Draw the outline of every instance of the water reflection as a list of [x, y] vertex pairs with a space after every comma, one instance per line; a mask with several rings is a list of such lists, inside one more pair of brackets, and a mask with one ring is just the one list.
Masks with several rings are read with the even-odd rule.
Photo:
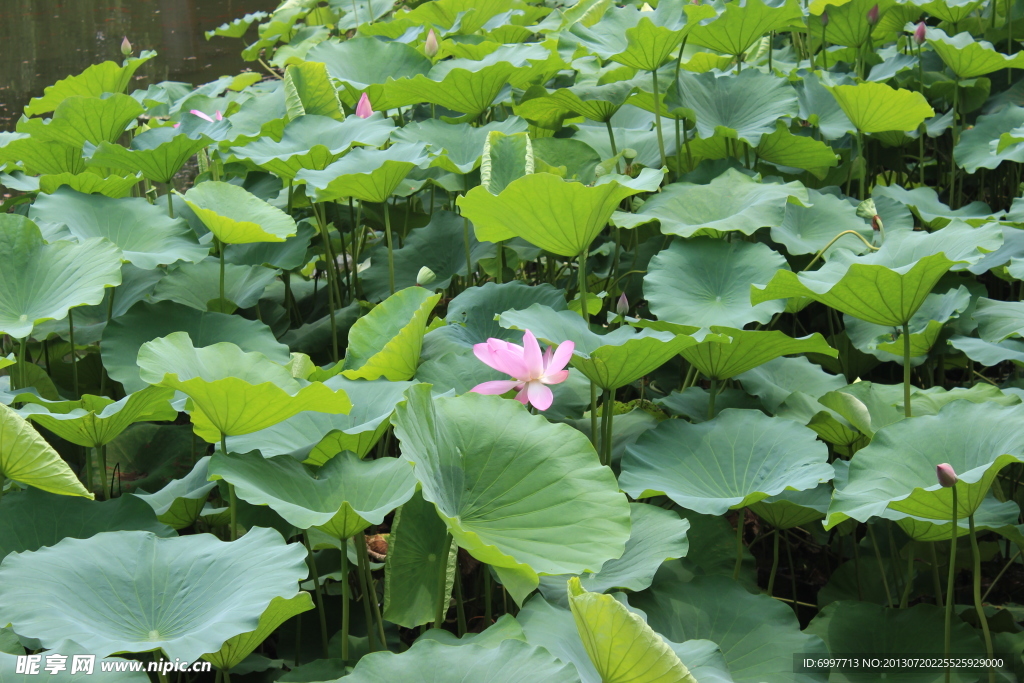
[[241, 41], [222, 38], [206, 41], [203, 32], [250, 12], [273, 9], [277, 0], [0, 0], [0, 130], [11, 130], [29, 98], [42, 94], [43, 88], [94, 63], [121, 59], [119, 47], [123, 37], [127, 35], [136, 50], [153, 49], [160, 53], [137, 73], [135, 87], [144, 87], [149, 83], [168, 79], [200, 84], [226, 73], [235, 73], [246, 65], [239, 56]]

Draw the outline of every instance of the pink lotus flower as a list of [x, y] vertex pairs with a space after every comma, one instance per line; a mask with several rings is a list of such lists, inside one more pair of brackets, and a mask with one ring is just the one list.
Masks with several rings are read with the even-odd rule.
[[356, 116], [363, 119], [369, 118], [374, 113], [368, 95], [364, 92], [361, 96], [357, 104], [355, 111]]
[[958, 477], [951, 465], [947, 463], [937, 465], [936, 469], [936, 473], [938, 481], [942, 487], [951, 488], [958, 482]]
[[428, 58], [432, 58], [437, 55], [439, 48], [437, 37], [433, 29], [431, 28], [428, 33], [424, 46], [424, 53]]
[[880, 14], [880, 10], [878, 4], [875, 4], [867, 13], [866, 17], [869, 25], [874, 25], [878, 22]]
[[925, 42], [926, 38], [926, 26], [923, 20], [917, 25], [913, 35], [914, 41], [920, 46]]
[[515, 379], [484, 382], [474, 387], [471, 392], [492, 395], [499, 395], [514, 389], [518, 391], [516, 399], [525, 405], [531, 404], [540, 410], [547, 410], [553, 402], [553, 395], [548, 385], [562, 383], [568, 376], [568, 370], [564, 369], [574, 352], [574, 341], [564, 341], [555, 348], [550, 347], [542, 354], [538, 341], [531, 331], [525, 330], [522, 346], [491, 337], [486, 343], [474, 344], [474, 353], [478, 359], [495, 369], [511, 376]]
[[[211, 123], [214, 122], [214, 118], [212, 118], [206, 114], [199, 110], [193, 108], [190, 113], [207, 121]], [[222, 112], [218, 110], [215, 115], [217, 121], [222, 121], [223, 117]]]

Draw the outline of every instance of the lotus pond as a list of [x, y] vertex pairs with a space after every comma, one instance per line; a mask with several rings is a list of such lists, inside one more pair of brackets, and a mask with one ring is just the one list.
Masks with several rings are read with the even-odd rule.
[[[208, 39], [234, 45], [252, 69], [199, 84], [136, 81], [137, 70], [162, 58], [124, 42], [120, 55], [62, 79], [27, 104], [13, 131], [0, 133], [0, 471], [0, 681], [88, 680], [59, 658], [92, 654], [102, 681], [748, 683], [1019, 681], [1024, 673], [1024, 380], [1024, 185], [1024, 53], [1017, 52], [1024, 3], [1008, 0], [769, 0], [632, 2], [535, 0], [290, 0], [211, 30]], [[211, 672], [127, 670], [151, 662], [209, 662]], [[896, 660], [888, 671], [821, 660]]]

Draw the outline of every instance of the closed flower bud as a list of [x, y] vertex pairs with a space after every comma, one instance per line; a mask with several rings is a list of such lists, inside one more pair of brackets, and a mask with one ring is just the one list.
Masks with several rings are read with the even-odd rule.
[[827, 26], [829, 22], [829, 18], [827, 12], [823, 12], [820, 19], [821, 23], [823, 27], [827, 27]]
[[926, 36], [926, 26], [923, 20], [917, 24], [913, 36], [915, 42], [920, 46], [925, 42]]
[[433, 29], [430, 29], [424, 44], [424, 53], [429, 58], [433, 58], [438, 52], [439, 47], [436, 35]]
[[364, 92], [361, 96], [357, 104], [355, 111], [356, 116], [363, 119], [369, 118], [374, 113], [368, 95]]
[[123, 56], [127, 57], [132, 54], [133, 49], [131, 44], [125, 35], [121, 44], [120, 49]]
[[424, 287], [432, 283], [436, 280], [436, 275], [430, 268], [423, 266], [418, 272], [416, 279], [417, 285]]
[[629, 302], [627, 298], [625, 293], [623, 292], [619, 298], [616, 305], [616, 314], [620, 316], [624, 316], [628, 313], [629, 309]]
[[873, 26], [878, 22], [879, 18], [880, 12], [878, 4], [875, 4], [867, 13], [866, 17], [869, 24]]
[[942, 487], [951, 488], [957, 483], [958, 478], [954, 470], [951, 465], [947, 463], [937, 465], [936, 469], [936, 473], [938, 481]]

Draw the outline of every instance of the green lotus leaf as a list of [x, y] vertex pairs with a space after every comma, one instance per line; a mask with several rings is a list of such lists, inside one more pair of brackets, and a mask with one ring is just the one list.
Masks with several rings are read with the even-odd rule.
[[[908, 323], [910, 334], [910, 354], [912, 359], [926, 355], [937, 342], [945, 324], [967, 310], [971, 303], [971, 296], [966, 287], [961, 286], [941, 294], [937, 293], [929, 294]], [[884, 361], [895, 361], [902, 365], [905, 341], [900, 333], [892, 328], [865, 322], [851, 316], [844, 316], [844, 324], [848, 337], [855, 347]]]
[[0, 148], [0, 163], [13, 167], [24, 168], [30, 175], [45, 174], [56, 175], [65, 173], [75, 175], [88, 171], [80, 149], [60, 142], [45, 142], [23, 134], [14, 133], [20, 137], [12, 139]]
[[695, 118], [697, 134], [702, 138], [719, 137], [743, 140], [755, 147], [760, 143], [762, 136], [774, 132], [779, 118], [797, 115], [797, 93], [786, 81], [753, 69], [734, 75], [717, 75], [711, 72], [699, 74], [680, 71], [678, 79], [665, 96], [665, 105], [672, 110], [684, 109], [688, 118]]
[[865, 445], [870, 440], [837, 412], [825, 406], [818, 400], [803, 392], [797, 391], [789, 395], [775, 412], [776, 416], [794, 421], [807, 426], [817, 433], [821, 439], [836, 446], [841, 453], [848, 454]]
[[319, 382], [309, 383], [294, 379], [287, 368], [276, 364], [257, 352], [247, 353], [234, 344], [223, 342], [201, 348], [195, 348], [187, 332], [177, 332], [142, 345], [138, 359], [142, 379], [150, 383], [171, 387], [188, 395], [192, 405], [191, 417], [197, 435], [214, 444], [224, 435], [236, 435], [259, 431], [301, 412], [309, 410], [331, 413], [347, 413], [352, 406], [343, 390], [333, 391]]
[[209, 40], [215, 36], [219, 36], [233, 38], [242, 38], [252, 24], [268, 17], [268, 12], [258, 11], [257, 12], [249, 13], [244, 16], [222, 24], [216, 28], [205, 32], [206, 39]]
[[464, 174], [471, 172], [479, 166], [485, 143], [490, 132], [496, 131], [510, 135], [527, 131], [527, 123], [518, 117], [510, 117], [504, 121], [497, 121], [475, 127], [467, 123], [449, 124], [436, 119], [429, 119], [411, 123], [393, 133], [392, 138], [395, 142], [422, 143], [427, 144], [427, 152], [434, 158], [430, 164], [451, 173]]
[[283, 270], [296, 270], [307, 264], [307, 251], [312, 240], [319, 230], [309, 221], [298, 222], [296, 235], [288, 238], [283, 243], [275, 242], [260, 242], [241, 245], [229, 245], [225, 250], [225, 262], [229, 264], [251, 266], [260, 265]]
[[80, 242], [93, 238], [105, 238], [121, 249], [122, 257], [137, 267], [148, 270], [180, 261], [197, 262], [206, 257], [209, 249], [198, 243], [185, 221], [168, 218], [165, 211], [141, 198], [129, 198], [113, 199], [99, 195], [86, 194], [63, 188], [51, 194], [39, 196], [33, 204], [30, 214], [33, 220], [46, 231], [44, 238], [51, 240], [58, 238], [61, 226]]
[[[904, 418], [905, 414], [901, 407], [897, 408], [897, 402], [902, 403], [902, 387], [876, 384], [869, 382], [859, 382], [842, 389], [829, 392], [819, 397], [820, 403], [839, 414], [863, 434], [871, 438], [877, 430]], [[895, 395], [898, 390], [900, 396]]]
[[[823, 249], [842, 232], [849, 230], [856, 231], [870, 243], [873, 237], [871, 226], [863, 219], [857, 216], [855, 207], [838, 197], [808, 189], [809, 207], [789, 203], [783, 223], [771, 229], [771, 239], [783, 245], [789, 254], [813, 254]], [[845, 235], [837, 240], [824, 254], [826, 261], [838, 249], [846, 249], [859, 254], [869, 250], [855, 235]]]
[[836, 491], [825, 524], [828, 529], [849, 518], [865, 521], [889, 508], [919, 517], [941, 520], [951, 516], [952, 492], [937, 483], [934, 467], [948, 462], [958, 474], [958, 518], [967, 517], [979, 507], [999, 471], [1008, 464], [1024, 461], [1024, 434], [1016, 423], [1024, 413], [1024, 405], [1004, 406], [955, 400], [933, 415], [899, 421], [877, 431], [869, 445], [857, 453], [851, 464], [848, 484]]
[[220, 181], [207, 181], [195, 185], [185, 193], [184, 200], [206, 227], [222, 242], [230, 244], [243, 244], [255, 242], [283, 242], [287, 237], [294, 236], [297, 230], [295, 222], [288, 214], [260, 199], [240, 186]]
[[944, 228], [957, 219], [977, 228], [983, 226], [999, 216], [986, 204], [979, 201], [972, 202], [955, 210], [940, 201], [937, 192], [929, 187], [920, 187], [908, 190], [896, 185], [889, 186], [876, 186], [873, 192], [876, 202], [879, 197], [888, 198], [906, 205], [923, 224], [932, 229]]
[[918, 0], [913, 3], [933, 16], [945, 22], [957, 24], [978, 8], [981, 4], [980, 0], [931, 0], [927, 2]]
[[69, 638], [100, 657], [119, 652], [148, 652], [161, 648], [168, 657], [191, 661], [219, 648], [230, 637], [257, 629], [259, 618], [275, 597], [292, 598], [298, 591], [298, 582], [308, 574], [302, 545], [287, 545], [274, 529], [254, 528], [236, 542], [225, 543], [208, 534], [166, 538], [144, 531], [105, 532], [86, 539], [68, 538], [48, 548], [8, 556], [0, 567], [0, 604], [15, 629], [26, 637], [36, 638], [45, 646], [53, 648]]
[[409, 287], [394, 294], [357, 321], [350, 330], [348, 348], [344, 359], [342, 374], [349, 379], [361, 379], [374, 380], [383, 377], [392, 381], [406, 381], [413, 377], [417, 369], [428, 317], [441, 297], [421, 287]]
[[968, 32], [962, 32], [950, 37], [940, 28], [928, 28], [925, 33], [928, 43], [946, 65], [961, 79], [976, 78], [1006, 68], [1024, 68], [1024, 51], [1011, 56], [1000, 53], [989, 42], [977, 40]]
[[104, 396], [85, 395], [79, 401], [51, 402], [37, 399], [22, 407], [21, 414], [46, 428], [62, 438], [78, 445], [97, 448], [110, 442], [132, 424], [143, 421], [173, 421], [179, 412], [170, 406], [170, 402], [174, 395], [173, 389], [162, 387], [148, 387], [116, 402]]
[[22, 492], [13, 492], [5, 495], [0, 509], [3, 513], [0, 524], [0, 557], [54, 545], [64, 538], [88, 538], [100, 532], [124, 530], [139, 530], [152, 532], [159, 536], [173, 536], [173, 530], [158, 522], [156, 516], [148, 505], [132, 496], [125, 496], [101, 502], [47, 493], [34, 489], [28, 489]]
[[832, 487], [828, 484], [819, 484], [817, 487], [801, 491], [784, 491], [776, 496], [771, 496], [751, 505], [749, 509], [777, 529], [787, 529], [809, 525], [825, 517], [831, 499]]
[[[417, 492], [396, 511], [388, 542], [388, 551], [385, 561], [384, 598], [383, 617], [389, 621], [412, 629], [436, 619], [436, 607], [440, 599], [439, 574], [445, 543], [455, 544], [450, 541], [445, 523], [438, 515], [435, 507]], [[449, 547], [444, 594], [450, 597], [456, 569], [457, 548]]]
[[281, 626], [287, 620], [314, 608], [313, 600], [308, 592], [301, 592], [291, 598], [275, 597], [260, 617], [258, 625], [254, 630], [234, 636], [227, 640], [217, 652], [204, 654], [203, 658], [213, 664], [218, 670], [227, 671], [233, 669], [247, 657]]
[[300, 169], [322, 170], [339, 158], [352, 147], [358, 145], [377, 147], [385, 143], [394, 128], [393, 120], [376, 113], [366, 120], [352, 115], [341, 122], [328, 117], [309, 114], [294, 118], [286, 124], [280, 141], [262, 138], [243, 146], [231, 148], [232, 156], [248, 160], [286, 180], [292, 180]]
[[[389, 79], [406, 79], [418, 75], [425, 75], [431, 68], [431, 62], [414, 47], [399, 41], [384, 41], [360, 35], [348, 40], [328, 40], [313, 47], [307, 54], [307, 60], [324, 63], [332, 77], [342, 82], [343, 90], [339, 93], [343, 101], [350, 107], [354, 107], [362, 92], [371, 85], [383, 83]], [[383, 109], [380, 102], [373, 102], [377, 109]]]
[[716, 326], [711, 326], [711, 331], [715, 336], [710, 336], [696, 345], [683, 350], [680, 354], [706, 377], [722, 380], [741, 374], [781, 356], [803, 353], [815, 353], [837, 357], [839, 352], [830, 347], [823, 337], [817, 333], [795, 339], [775, 330], [745, 330]]
[[631, 597], [635, 607], [646, 612], [650, 626], [665, 637], [676, 642], [698, 639], [710, 640], [720, 646], [733, 681], [737, 683], [760, 683], [767, 680], [777, 683], [802, 683], [819, 680], [793, 671], [794, 656], [826, 656], [827, 648], [818, 637], [801, 632], [796, 615], [789, 606], [762, 594], [751, 594], [739, 583], [720, 576], [698, 576], [687, 582], [676, 580], [656, 580], [651, 589]]
[[568, 581], [569, 604], [584, 646], [591, 661], [603, 680], [609, 683], [633, 681], [639, 683], [697, 683], [695, 679], [673, 650], [642, 619], [611, 596], [584, 591], [578, 578], [574, 577]]
[[148, 493], [138, 488], [131, 494], [147, 503], [154, 511], [159, 521], [176, 529], [181, 529], [192, 525], [199, 517], [209, 493], [217, 484], [208, 480], [208, 469], [210, 456], [204, 456], [197, 461], [192, 469], [185, 477], [171, 481], [154, 493]]
[[1013, 339], [1007, 339], [997, 342], [992, 342], [977, 338], [960, 335], [955, 335], [948, 339], [949, 345], [965, 354], [968, 358], [985, 366], [994, 366], [1006, 361], [1012, 361], [1016, 364], [1024, 364], [1024, 341]]
[[252, 505], [268, 505], [288, 522], [298, 528], [307, 529], [314, 526], [336, 538], [347, 539], [373, 524], [380, 524], [386, 515], [411, 497], [417, 485], [409, 464], [399, 459], [385, 458], [364, 461], [350, 451], [335, 456], [314, 472], [289, 456], [264, 458], [254, 453], [244, 454], [216, 452], [209, 463], [210, 480], [224, 479], [235, 487], [236, 495]]
[[98, 304], [103, 300], [105, 289], [121, 283], [121, 253], [111, 242], [100, 238], [92, 238], [76, 244], [64, 240], [49, 245], [44, 242], [39, 229], [33, 222], [15, 214], [0, 215], [0, 260], [5, 266], [0, 272], [0, 330], [17, 339], [29, 337], [36, 323], [67, 318], [69, 309], [76, 306]]
[[325, 116], [336, 120], [345, 119], [336, 89], [332, 83], [325, 64], [316, 62], [304, 61], [299, 63], [290, 65], [285, 69], [284, 84], [286, 108], [290, 121], [305, 115]]
[[690, 237], [702, 230], [712, 230], [724, 232], [737, 231], [750, 235], [762, 227], [773, 227], [782, 225], [788, 204], [795, 202], [806, 205], [808, 201], [807, 190], [798, 182], [784, 184], [762, 183], [734, 169], [730, 169], [706, 185], [694, 185], [687, 183], [674, 183], [646, 202], [637, 213], [615, 212], [611, 221], [620, 228], [633, 228], [654, 220], [659, 221], [662, 233]]
[[794, 0], [786, 0], [779, 4], [769, 4], [760, 0], [746, 0], [739, 4], [726, 4], [724, 10], [718, 18], [708, 23], [697, 26], [690, 34], [689, 41], [695, 44], [738, 57], [743, 55], [767, 33], [775, 31], [796, 30], [804, 30], [803, 11], [799, 3]]
[[472, 222], [479, 241], [499, 242], [518, 236], [539, 247], [563, 256], [575, 256], [583, 252], [605, 227], [609, 218], [622, 200], [641, 191], [612, 180], [595, 186], [587, 186], [577, 182], [567, 182], [551, 173], [533, 173], [511, 182], [497, 197], [482, 187], [475, 187], [456, 201], [463, 213]]
[[741, 327], [750, 322], [767, 323], [772, 316], [785, 308], [784, 302], [778, 301], [750, 305], [748, 283], [769, 281], [777, 269], [788, 268], [784, 257], [766, 245], [741, 241], [729, 242], [711, 238], [699, 237], [687, 241], [675, 240], [651, 259], [643, 288], [651, 310], [660, 320], [700, 327], [711, 325]]
[[312, 187], [315, 201], [328, 201], [351, 197], [362, 201], [384, 203], [412, 170], [426, 161], [424, 144], [398, 143], [385, 150], [362, 148], [355, 149], [322, 170], [301, 169], [295, 176], [297, 181], [305, 182]]
[[817, 441], [813, 432], [791, 421], [767, 416], [759, 411], [726, 409], [713, 420], [695, 425], [681, 420], [666, 420], [639, 438], [636, 443], [626, 449], [619, 481], [624, 491], [637, 498], [664, 494], [683, 507], [704, 514], [722, 515], [731, 509], [740, 509], [786, 490], [807, 490], [833, 477], [826, 446]]
[[[520, 604], [539, 581], [538, 574], [575, 574], [598, 569], [605, 561], [621, 556], [628, 537], [628, 506], [609, 469], [600, 466], [595, 452], [587, 437], [567, 426], [549, 423], [543, 417], [532, 415], [516, 402], [477, 394], [431, 400], [430, 386], [420, 385], [408, 389], [408, 403], [399, 406], [394, 417], [396, 434], [401, 441], [403, 456], [412, 462], [425, 499], [434, 503], [460, 548], [494, 567], [512, 597]], [[483, 413], [491, 417], [485, 424], [475, 419]], [[514, 441], [504, 435], [516, 434]]]
[[[821, 17], [827, 13], [828, 25], [824, 28], [825, 40], [835, 45], [859, 48], [869, 41], [874, 33], [884, 30], [883, 23], [889, 20], [891, 12], [898, 4], [892, 0], [883, 0], [878, 3], [879, 22], [873, 25], [867, 19], [867, 13], [873, 9], [873, 0], [827, 0], [823, 2], [811, 2], [808, 23], [819, 31]], [[891, 30], [901, 31], [905, 22], [910, 20], [906, 19], [897, 23]], [[917, 13], [914, 17], [919, 15], [920, 11], [913, 8]]]
[[571, 115], [583, 116], [594, 121], [607, 122], [622, 106], [638, 86], [630, 81], [617, 82], [597, 85], [581, 84], [555, 90], [544, 96], [524, 100], [514, 108], [518, 115], [533, 122], [563, 119]]
[[571, 365], [603, 389], [615, 389], [625, 386], [651, 372], [670, 360], [684, 349], [697, 343], [696, 339], [687, 335], [645, 330], [636, 331], [629, 326], [623, 326], [604, 335], [593, 332], [578, 313], [567, 310], [557, 311], [540, 304], [534, 304], [527, 309], [506, 311], [500, 315], [499, 322], [502, 326], [523, 330], [529, 329], [538, 338], [553, 346], [570, 339], [575, 345]]
[[811, 137], [792, 133], [783, 122], [779, 122], [775, 131], [762, 138], [757, 148], [757, 155], [761, 160], [783, 167], [805, 169], [820, 180], [827, 176], [829, 168], [836, 166], [839, 162], [839, 158], [827, 144]]
[[103, 140], [93, 149], [87, 152], [89, 166], [107, 167], [131, 173], [141, 172], [146, 179], [157, 182], [170, 183], [174, 176], [193, 155], [213, 142], [211, 138], [201, 134], [197, 138], [189, 136], [172, 127], [168, 126], [146, 131], [134, 137], [128, 148]]
[[425, 640], [434, 640], [444, 645], [455, 646], [471, 644], [487, 647], [495, 647], [505, 640], [513, 639], [526, 642], [525, 635], [518, 621], [510, 614], [506, 613], [502, 615], [483, 631], [479, 633], [466, 633], [460, 638], [446, 630], [431, 628], [421, 636]]
[[[1012, 501], [1000, 502], [989, 493], [983, 500], [974, 514], [976, 531], [990, 531], [1002, 535], [1019, 546], [1024, 540], [1024, 528], [1017, 525], [1020, 512], [1019, 506]], [[894, 521], [913, 540], [925, 542], [949, 542], [953, 525], [951, 520], [938, 520], [919, 517], [888, 509], [880, 517]], [[957, 536], [962, 537], [970, 534], [970, 519], [959, 519], [957, 523]]]
[[980, 338], [988, 342], [999, 343], [1012, 336], [1024, 336], [1024, 303], [1019, 302], [999, 301], [983, 297], [978, 299], [972, 318], [978, 323], [978, 331]]
[[838, 391], [846, 386], [846, 379], [839, 375], [832, 375], [803, 356], [793, 358], [777, 358], [744, 373], [736, 378], [742, 385], [745, 392], [759, 397], [766, 408], [771, 412], [775, 412], [793, 392], [799, 391], [813, 398], [817, 398], [830, 391]]
[[[208, 310], [208, 302], [220, 298], [220, 265], [216, 259], [211, 258], [199, 262], [182, 264], [171, 270], [158, 282], [150, 298], [152, 302], [171, 301], [203, 311]], [[277, 271], [260, 265], [247, 266], [224, 264], [224, 298], [239, 308], [249, 308], [255, 306], [266, 290], [276, 279]]]
[[[518, 683], [528, 680], [532, 683], [579, 683], [579, 679], [571, 664], [563, 664], [544, 649], [516, 639], [506, 639], [495, 647], [472, 644], [454, 647], [428, 639], [415, 642], [410, 649], [401, 654], [386, 652], [374, 653], [361, 658], [345, 683], [390, 683], [399, 679], [405, 683], [427, 683], [434, 680], [439, 669], [443, 669], [445, 676], [457, 680], [475, 681], [481, 683]], [[332, 683], [341, 683], [341, 678]]]
[[0, 473], [7, 478], [55, 494], [93, 498], [92, 494], [87, 491], [64, 460], [27, 421], [7, 406], [0, 404]]
[[893, 88], [883, 83], [865, 82], [854, 85], [825, 86], [830, 90], [840, 107], [856, 129], [862, 133], [879, 133], [889, 131], [907, 131], [916, 130], [924, 120], [936, 115], [934, 111], [920, 92]]
[[343, 389], [354, 405], [349, 414], [333, 415], [315, 412], [303, 412], [268, 428], [251, 434], [228, 437], [228, 450], [243, 453], [258, 449], [265, 457], [285, 455], [303, 459], [306, 464], [321, 465], [340, 452], [348, 450], [363, 458], [374, 447], [390, 425], [389, 418], [411, 382], [380, 380], [349, 380], [343, 377], [333, 377], [323, 382], [327, 387]]
[[85, 143], [116, 142], [132, 122], [143, 113], [143, 108], [131, 96], [116, 94], [106, 98], [73, 96], [64, 99], [56, 108], [51, 119], [24, 119], [17, 124], [18, 132], [30, 134], [33, 138], [42, 142], [57, 142], [80, 150]]
[[25, 108], [25, 116], [34, 116], [52, 111], [58, 107], [65, 99], [72, 97], [99, 97], [107, 93], [123, 93], [131, 82], [135, 71], [157, 53], [145, 50], [139, 58], [129, 57], [123, 65], [112, 61], [107, 61], [89, 66], [79, 74], [67, 77], [44, 89], [43, 96], [33, 98]]
[[39, 191], [44, 194], [53, 194], [63, 187], [68, 187], [72, 190], [86, 194], [99, 194], [116, 199], [127, 197], [131, 194], [132, 189], [141, 181], [142, 176], [138, 174], [125, 176], [117, 175], [103, 176], [90, 172], [76, 174], [62, 173], [39, 176]]
[[[943, 646], [944, 638], [944, 613], [941, 608], [928, 604], [919, 604], [906, 609], [893, 609], [874, 604], [852, 601], [836, 601], [824, 607], [806, 628], [806, 633], [820, 636], [829, 648], [830, 656], [842, 657], [864, 652], [883, 658], [920, 657], [945, 657], [947, 653]], [[985, 650], [976, 629], [960, 619], [953, 619], [949, 656], [972, 657]], [[926, 683], [934, 680], [938, 671], [912, 670], [900, 674], [901, 679], [911, 683]], [[857, 683], [878, 680], [879, 673], [855, 672], [843, 673], [850, 683]], [[963, 679], [954, 668], [954, 680], [967, 680], [974, 674], [968, 673]]]
[[[979, 116], [975, 125], [962, 131], [959, 141], [954, 149], [954, 157], [958, 165], [971, 173], [976, 173], [979, 168], [995, 169], [1004, 161], [1024, 162], [1024, 146], [1016, 143], [1024, 142], [1024, 139], [1017, 141], [1012, 146], [1003, 144], [1004, 140], [1010, 142], [1015, 142], [1006, 131], [1020, 128], [1024, 123], [1024, 107], [1008, 106], [995, 113]], [[992, 149], [994, 141], [999, 141], [996, 149]]]
[[1001, 231], [994, 225], [976, 229], [959, 222], [935, 233], [900, 231], [889, 235], [879, 251], [859, 257], [845, 250], [837, 250], [831, 259], [818, 270], [798, 273], [779, 269], [767, 285], [752, 285], [751, 301], [756, 304], [769, 299], [804, 296], [870, 323], [892, 327], [909, 321], [943, 274], [952, 268], [980, 259], [984, 251], [996, 249], [1001, 241]]
[[276, 363], [285, 364], [289, 359], [289, 349], [277, 341], [270, 329], [263, 323], [220, 313], [202, 311], [171, 302], [150, 303], [140, 302], [125, 313], [116, 317], [103, 331], [101, 346], [102, 361], [110, 377], [123, 385], [127, 392], [137, 392], [148, 385], [140, 377], [136, 360], [142, 344], [178, 331], [185, 331], [197, 345], [206, 346], [219, 342], [231, 342], [248, 352], [259, 352]]

